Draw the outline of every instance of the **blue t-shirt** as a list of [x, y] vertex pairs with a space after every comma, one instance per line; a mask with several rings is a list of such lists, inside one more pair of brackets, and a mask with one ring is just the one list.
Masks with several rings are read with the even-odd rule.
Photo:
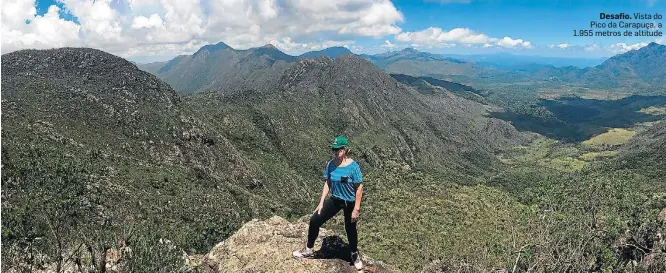
[[330, 188], [331, 195], [344, 200], [352, 202], [356, 200], [356, 192], [353, 184], [357, 184], [362, 182], [362, 175], [360, 167], [356, 161], [352, 161], [349, 165], [342, 167], [336, 166], [333, 160], [328, 162], [323, 175], [323, 179], [326, 180], [329, 178], [329, 172], [331, 181], [330, 185], [331, 189]]

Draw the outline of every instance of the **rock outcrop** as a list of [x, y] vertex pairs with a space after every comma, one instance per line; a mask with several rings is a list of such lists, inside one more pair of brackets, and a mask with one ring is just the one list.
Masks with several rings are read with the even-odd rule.
[[[267, 220], [263, 221], [254, 220], [247, 223], [233, 235], [217, 245], [206, 255], [202, 257], [191, 257], [193, 265], [201, 268], [206, 272], [329, 272], [357, 272], [351, 263], [349, 256], [349, 251], [345, 242], [331, 231], [322, 228], [318, 240], [315, 245], [315, 257], [311, 259], [294, 259], [291, 252], [304, 246], [307, 233], [308, 224], [303, 217], [299, 222], [291, 223], [277, 215]], [[366, 269], [361, 272], [400, 272], [400, 271], [379, 261], [375, 261], [361, 252], [362, 258], [366, 265]]]

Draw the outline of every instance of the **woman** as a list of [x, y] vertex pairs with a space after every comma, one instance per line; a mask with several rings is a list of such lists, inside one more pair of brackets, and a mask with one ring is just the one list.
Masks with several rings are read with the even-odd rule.
[[[347, 139], [343, 136], [337, 136], [331, 146], [332, 150], [335, 154], [335, 158], [327, 163], [323, 176], [325, 181], [320, 201], [313, 214], [310, 219], [307, 244], [304, 248], [293, 252], [293, 256], [296, 258], [312, 257], [314, 253], [313, 248], [321, 226], [335, 215], [342, 209], [344, 213], [345, 226], [351, 252], [351, 259], [358, 270], [363, 269], [363, 264], [358, 254], [357, 243], [358, 239], [357, 234], [356, 223], [359, 218], [359, 214], [362, 196], [362, 175], [358, 163], [348, 156], [349, 150], [349, 144]], [[329, 191], [332, 195], [327, 198]]]

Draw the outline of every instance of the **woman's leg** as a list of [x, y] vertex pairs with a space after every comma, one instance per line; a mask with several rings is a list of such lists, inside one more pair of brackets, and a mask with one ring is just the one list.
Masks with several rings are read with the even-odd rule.
[[342, 207], [330, 198], [326, 198], [320, 213], [315, 212], [312, 216], [310, 220], [309, 226], [307, 246], [309, 248], [313, 248], [315, 240], [318, 236], [320, 227], [327, 221], [331, 218], [337, 214]]
[[355, 202], [346, 202], [345, 205], [344, 212], [345, 228], [349, 242], [350, 252], [358, 252], [357, 246], [358, 242], [357, 227], [356, 222], [352, 222], [351, 217], [355, 204]]

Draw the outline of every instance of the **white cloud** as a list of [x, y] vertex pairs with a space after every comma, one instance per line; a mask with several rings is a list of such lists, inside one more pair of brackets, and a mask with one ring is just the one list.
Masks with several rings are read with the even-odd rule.
[[380, 47], [387, 48], [390, 50], [391, 50], [396, 47], [396, 45], [392, 43], [388, 40], [385, 40], [385, 43]]
[[33, 0], [6, 0], [2, 2], [2, 19], [3, 27], [5, 24], [9, 24], [13, 26], [18, 26], [25, 23], [25, 20], [29, 20], [33, 19], [36, 14], [35, 1]]
[[505, 37], [501, 39], [488, 37], [486, 34], [475, 32], [467, 28], [455, 28], [448, 31], [444, 31], [440, 28], [436, 27], [430, 27], [421, 31], [411, 32], [407, 32], [401, 33], [395, 36], [395, 40], [403, 42], [415, 42], [420, 44], [424, 44], [435, 47], [442, 47], [451, 46], [451, 42], [459, 43], [465, 46], [472, 45], [480, 45], [487, 47], [495, 45], [507, 48], [514, 48], [518, 47], [527, 48], [532, 48], [531, 42], [520, 39], [513, 39], [510, 37]]
[[121, 19], [117, 11], [110, 6], [110, 0], [101, 0], [92, 2], [84, 0], [62, 0], [65, 7], [71, 14], [77, 17], [81, 27], [81, 32], [80, 37], [88, 44], [94, 47], [101, 47], [124, 43], [130, 38], [122, 35]]
[[328, 40], [321, 43], [323, 47], [327, 48], [328, 47], [337, 47], [341, 46], [344, 47], [348, 47], [356, 42], [352, 40], [337, 41], [329, 40]]
[[633, 50], [636, 50], [648, 45], [648, 42], [642, 42], [640, 43], [639, 43], [628, 45], [625, 43], [619, 43], [613, 44], [608, 47], [613, 53], [622, 53]]
[[[36, 16], [35, 0], [7, 0], [2, 3], [2, 53], [24, 48], [42, 48], [74, 45], [98, 48], [124, 57], [143, 56], [157, 54], [172, 55], [195, 52], [198, 46], [223, 41], [233, 47], [242, 49], [274, 42], [276, 46], [287, 51], [303, 51], [315, 46], [350, 46], [354, 37], [363, 36], [378, 38], [402, 32], [396, 24], [404, 21], [404, 17], [389, 0], [231, 0], [219, 1], [197, 0], [188, 1], [176, 0], [55, 0], [63, 4], [62, 11], [53, 5], [53, 10], [43, 16]], [[79, 24], [59, 18], [64, 12], [77, 18]], [[44, 24], [53, 26], [49, 33], [44, 33]], [[36, 23], [42, 21], [39, 29]]]
[[355, 53], [360, 53], [365, 51], [365, 47], [361, 46], [351, 46], [350, 50]]
[[144, 16], [138, 16], [134, 18], [133, 23], [131, 27], [134, 29], [147, 28], [153, 28], [162, 27], [163, 25], [163, 21], [159, 15], [155, 13], [148, 18]]
[[532, 47], [531, 43], [527, 41], [523, 41], [522, 39], [513, 39], [509, 37], [505, 37], [500, 40], [496, 42], [497, 45], [505, 48], [515, 48], [517, 47], [532, 48]]
[[557, 48], [563, 49], [567, 49], [567, 48], [571, 47], [571, 45], [567, 43], [563, 43], [558, 45], [557, 44]]
[[292, 41], [291, 37], [287, 37], [277, 40], [272, 40], [268, 42], [273, 45], [282, 51], [289, 54], [297, 55], [301, 53], [305, 50], [320, 50], [325, 48], [339, 46], [348, 47], [356, 42], [355, 41], [349, 40], [337, 41], [333, 40], [329, 40], [321, 42], [301, 43]]
[[599, 45], [595, 44], [591, 44], [593, 45], [589, 45], [584, 48], [584, 51], [589, 52], [595, 52], [600, 50], [600, 49]]
[[80, 27], [73, 22], [64, 20], [59, 17], [60, 9], [56, 6], [51, 6], [43, 16], [36, 16], [35, 2], [31, 0], [10, 0], [2, 2], [2, 49], [3, 53], [26, 48], [47, 49], [46, 48], [80, 45], [79, 35]]
[[377, 38], [384, 36], [388, 34], [398, 34], [402, 30], [398, 27], [390, 25], [379, 25], [365, 26], [361, 26], [360, 27], [358, 23], [354, 23], [344, 27], [338, 32], [341, 34], [356, 34], [362, 36], [369, 36]]
[[381, 25], [390, 25], [398, 21], [402, 21], [404, 19], [403, 16], [395, 7], [390, 1], [383, 1], [381, 2], [373, 3], [370, 7], [368, 11], [361, 17], [360, 23], [366, 26]]
[[556, 45], [550, 44], [548, 45], [547, 46], [547, 47], [552, 49], [556, 47], [554, 46]]
[[298, 50], [302, 49], [302, 45], [304, 44], [292, 42], [291, 38], [290, 37], [286, 37], [280, 40], [273, 40], [269, 42], [271, 44], [283, 51], [289, 52], [290, 51]]

